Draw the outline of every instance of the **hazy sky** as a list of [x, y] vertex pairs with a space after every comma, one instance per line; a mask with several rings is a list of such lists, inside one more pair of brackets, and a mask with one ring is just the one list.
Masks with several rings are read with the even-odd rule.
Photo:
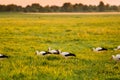
[[56, 5], [61, 6], [63, 3], [68, 2], [73, 3], [71, 4], [80, 3], [87, 4], [98, 5], [100, 1], [102, 1], [106, 4], [107, 3], [111, 5], [120, 5], [120, 0], [0, 0], [0, 4], [7, 4], [5, 5], [10, 4], [15, 4], [24, 6], [29, 5], [31, 5], [33, 3], [38, 3], [42, 5], [42, 6], [49, 5]]

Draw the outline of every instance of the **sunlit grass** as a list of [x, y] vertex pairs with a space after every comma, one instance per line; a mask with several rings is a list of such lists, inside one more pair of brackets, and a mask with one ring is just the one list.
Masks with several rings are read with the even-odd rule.
[[[0, 80], [115, 80], [119, 79], [120, 70], [120, 64], [115, 64], [114, 61], [110, 61], [111, 55], [114, 54], [120, 53], [120, 51], [113, 51], [113, 50], [116, 46], [120, 45], [120, 40], [119, 42], [120, 37], [119, 32], [120, 34], [120, 15], [65, 15], [52, 15], [32, 14], [14, 13], [6, 14], [0, 13], [0, 45], [1, 43], [0, 49], [0, 53], [6, 54], [7, 55], [11, 58], [7, 59], [0, 60], [0, 72], [3, 74], [0, 74]], [[76, 58], [72, 58], [66, 59], [63, 57], [59, 55], [37, 56], [35, 54], [35, 50], [47, 50], [48, 48], [49, 47], [56, 49], [59, 49], [63, 51], [67, 51], [76, 54]], [[100, 46], [108, 48], [108, 51], [104, 52], [100, 52], [96, 53], [91, 50], [93, 47], [97, 47]]]

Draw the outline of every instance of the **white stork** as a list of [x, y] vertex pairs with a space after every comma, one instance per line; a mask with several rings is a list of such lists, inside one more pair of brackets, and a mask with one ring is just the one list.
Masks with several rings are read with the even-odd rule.
[[37, 55], [43, 55], [52, 54], [46, 51], [38, 51], [38, 50], [34, 53]]
[[68, 52], [62, 52], [59, 50], [58, 50], [60, 54], [61, 55], [67, 58], [67, 57], [72, 56], [76, 57], [76, 55], [72, 53]]
[[0, 58], [8, 58], [8, 56], [1, 54], [0, 53]]
[[119, 62], [120, 60], [120, 54], [116, 54], [118, 55], [112, 55], [112, 59], [117, 62]]
[[59, 50], [51, 50], [50, 46], [48, 49], [48, 51], [49, 53], [54, 54], [59, 54]]
[[113, 50], [120, 50], [120, 46], [116, 46], [118, 47]]
[[96, 47], [98, 48], [93, 48], [93, 51], [106, 51], [108, 49], [101, 47]]

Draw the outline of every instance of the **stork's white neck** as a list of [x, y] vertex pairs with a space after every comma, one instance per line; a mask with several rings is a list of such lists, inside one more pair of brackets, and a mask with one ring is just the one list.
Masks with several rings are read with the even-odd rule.
[[48, 50], [49, 51], [52, 49], [49, 47]]
[[93, 51], [96, 51], [96, 48], [93, 48]]
[[118, 60], [117, 59], [113, 54], [112, 57], [114, 60]]
[[115, 58], [114, 54], [113, 56], [112, 54], [112, 58]]

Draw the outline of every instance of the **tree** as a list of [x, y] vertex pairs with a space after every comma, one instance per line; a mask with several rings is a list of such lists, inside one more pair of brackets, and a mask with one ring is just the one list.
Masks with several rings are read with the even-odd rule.
[[86, 12], [90, 11], [89, 10], [89, 7], [86, 5], [83, 6], [83, 11]]
[[50, 7], [51, 11], [52, 12], [60, 12], [60, 7], [56, 6], [52, 6]]
[[61, 6], [61, 11], [64, 12], [72, 12], [73, 11], [73, 7], [71, 3], [64, 3], [62, 7]]
[[4, 5], [0, 5], [0, 12], [2, 12], [6, 11], [6, 6]]
[[119, 11], [119, 8], [116, 6], [114, 5], [110, 7], [110, 10], [113, 11]]
[[111, 5], [107, 4], [105, 6], [105, 11], [110, 11], [110, 6]]
[[30, 11], [31, 7], [32, 6], [28, 5], [24, 8], [24, 12], [31, 12], [31, 9]]
[[8, 6], [7, 4], [5, 11], [12, 12], [19, 12], [23, 11], [23, 8], [20, 6], [18, 6], [14, 4], [9, 4]]
[[73, 11], [75, 12], [79, 12], [80, 10], [79, 6], [80, 5], [77, 4], [73, 5]]
[[81, 3], [73, 5], [73, 11], [78, 12], [82, 12], [83, 10], [83, 6], [85, 6]]
[[111, 11], [120, 11], [120, 6], [112, 5], [112, 6], [108, 4], [105, 5], [101, 0], [99, 3], [99, 5], [95, 6], [97, 5], [85, 5], [81, 3], [77, 3], [73, 5], [69, 2], [68, 3], [64, 3], [61, 7], [55, 5], [51, 6], [47, 5], [48, 6], [43, 7], [39, 4], [38, 3], [34, 3], [30, 5], [27, 5], [25, 8], [14, 4], [4, 5], [0, 5], [0, 12], [95, 12], [100, 11], [98, 12]]
[[51, 10], [49, 5], [48, 5], [44, 7], [44, 12], [51, 12]]
[[118, 7], [118, 11], [120, 12], [120, 4]]
[[97, 7], [94, 5], [89, 5], [89, 7], [88, 7], [90, 12], [96, 12], [97, 11]]
[[32, 13], [33, 12], [38, 12], [42, 11], [42, 6], [41, 6], [37, 3], [33, 3], [31, 6]]
[[101, 0], [98, 6], [98, 11], [102, 12], [105, 11], [105, 6], [103, 2]]
[[43, 12], [43, 7], [37, 3], [33, 3], [30, 7], [30, 5], [27, 5], [24, 11], [27, 12]]

